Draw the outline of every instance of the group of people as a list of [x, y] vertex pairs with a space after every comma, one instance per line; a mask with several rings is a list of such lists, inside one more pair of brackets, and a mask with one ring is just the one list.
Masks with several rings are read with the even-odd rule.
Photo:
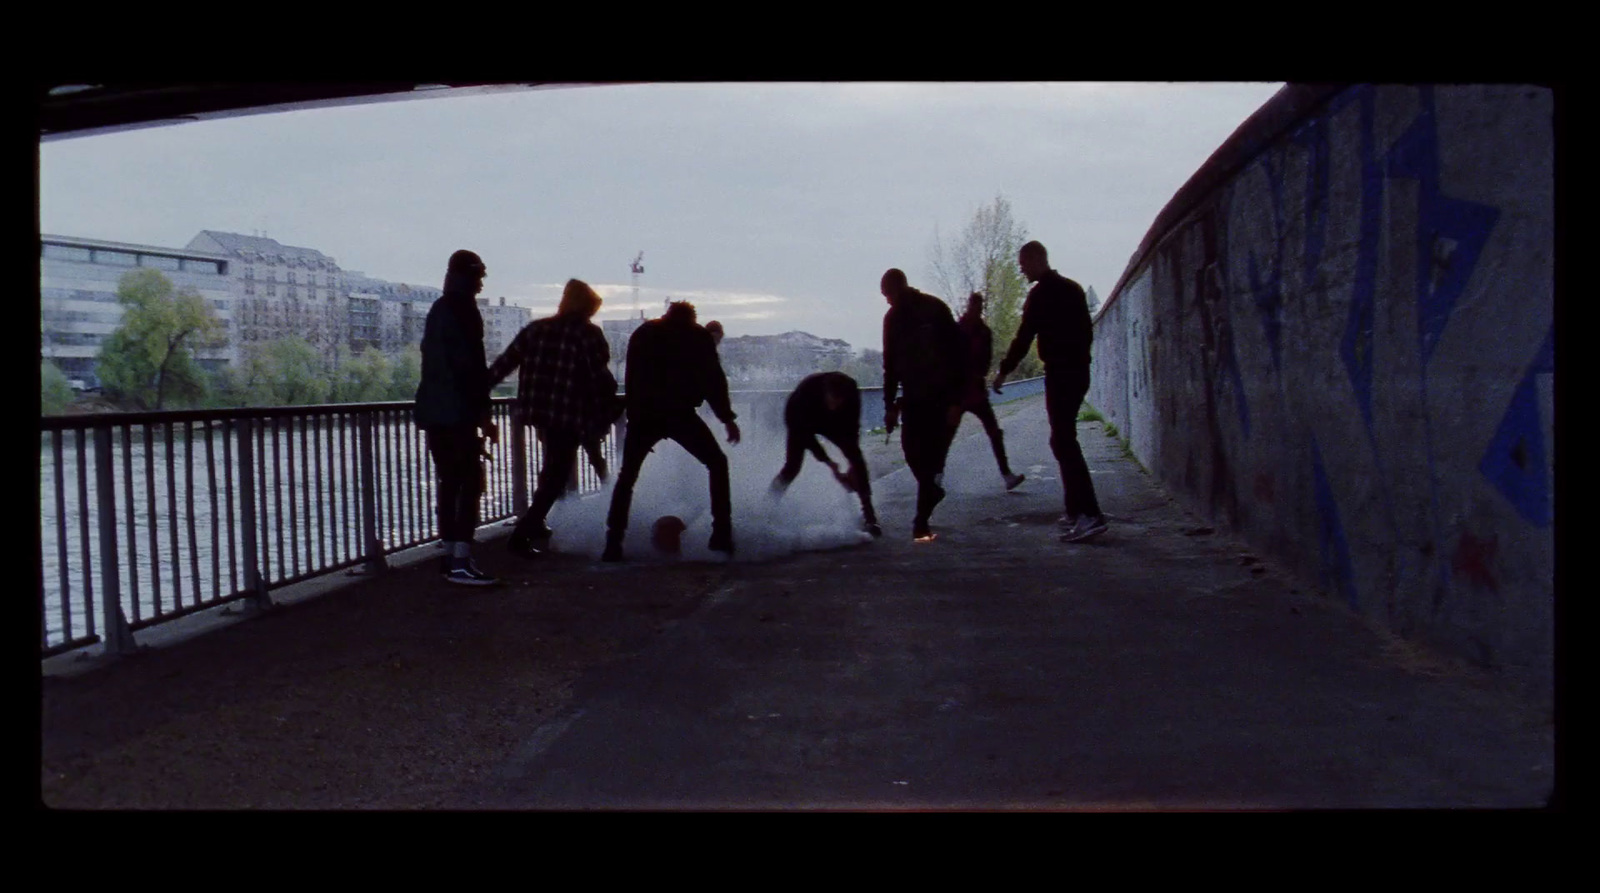
[[[531, 502], [517, 520], [507, 548], [528, 557], [544, 550], [553, 534], [544, 521], [565, 490], [581, 448], [603, 479], [608, 471], [599, 443], [610, 427], [625, 419], [621, 464], [612, 490], [602, 562], [620, 562], [634, 488], [646, 456], [664, 438], [678, 442], [709, 471], [712, 526], [708, 549], [734, 553], [729, 463], [698, 408], [704, 403], [723, 426], [728, 444], [738, 444], [741, 435], [717, 349], [723, 331], [717, 322], [700, 325], [692, 303], [670, 301], [662, 317], [642, 323], [628, 342], [624, 394], [618, 395], [607, 339], [593, 320], [603, 301], [588, 283], [569, 279], [555, 314], [529, 323], [491, 364], [484, 355], [482, 318], [477, 302], [488, 268], [477, 254], [462, 249], [450, 257], [443, 292], [428, 313], [422, 343], [422, 376], [414, 409], [437, 475], [436, 508], [443, 547], [440, 573], [448, 582], [483, 586], [497, 581], [477, 567], [471, 553], [483, 484], [483, 442], [499, 438], [489, 410], [491, 389], [518, 369], [514, 421], [535, 428], [544, 456]], [[889, 269], [879, 284], [889, 306], [883, 325], [885, 424], [890, 432], [901, 427], [902, 449], [918, 488], [911, 534], [916, 541], [932, 540], [931, 514], [942, 498], [945, 459], [963, 414], [971, 412], [981, 420], [1008, 491], [1025, 480], [1011, 469], [984, 381], [992, 359], [991, 332], [982, 320], [983, 295], [973, 292], [959, 321], [942, 300], [910, 287], [902, 270]], [[1043, 364], [1051, 447], [1061, 468], [1065, 506], [1062, 540], [1078, 543], [1107, 529], [1076, 436], [1075, 417], [1088, 388], [1091, 329], [1084, 289], [1050, 268], [1043, 245], [1031, 241], [1019, 250], [1019, 268], [1033, 284], [1024, 304], [1021, 324], [989, 386], [997, 393], [1037, 339]], [[861, 399], [856, 381], [840, 371], [804, 377], [786, 401], [787, 451], [770, 490], [780, 496], [796, 477], [808, 452], [829, 467], [840, 484], [859, 496], [866, 532], [882, 536], [860, 443]], [[818, 436], [836, 444], [848, 466], [843, 471], [820, 446]]]

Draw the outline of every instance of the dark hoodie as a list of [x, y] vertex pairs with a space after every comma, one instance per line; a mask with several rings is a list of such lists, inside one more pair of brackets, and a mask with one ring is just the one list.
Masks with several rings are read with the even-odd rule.
[[490, 388], [483, 339], [483, 320], [476, 301], [477, 278], [467, 267], [482, 263], [474, 253], [461, 251], [452, 256], [444, 284], [444, 295], [434, 302], [427, 316], [421, 346], [422, 369], [414, 413], [416, 423], [422, 427], [474, 427], [487, 415], [490, 404]]
[[727, 381], [711, 334], [695, 322], [693, 309], [673, 303], [662, 317], [642, 324], [631, 337], [628, 345], [625, 380], [625, 396], [629, 420], [661, 419], [684, 413], [693, 413], [702, 402], [708, 402], [717, 419], [726, 424], [737, 417], [731, 408]]

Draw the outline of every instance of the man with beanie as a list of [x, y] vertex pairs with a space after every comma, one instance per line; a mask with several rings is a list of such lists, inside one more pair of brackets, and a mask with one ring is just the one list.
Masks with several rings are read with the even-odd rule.
[[498, 433], [490, 418], [490, 391], [483, 341], [483, 319], [476, 303], [487, 269], [478, 254], [460, 249], [449, 258], [442, 296], [430, 307], [421, 344], [421, 379], [415, 398], [414, 420], [424, 433], [436, 475], [436, 509], [439, 532], [446, 551], [440, 571], [448, 582], [460, 585], [490, 585], [499, 581], [478, 569], [470, 554], [478, 522], [478, 502], [484, 486], [482, 462], [483, 442], [479, 432], [494, 441]]
[[[890, 306], [883, 323], [885, 425], [891, 433], [903, 417], [902, 450], [918, 486], [916, 512], [913, 522], [913, 540], [927, 543], [935, 538], [930, 526], [931, 511], [946, 496], [942, 484], [946, 458], [961, 416], [960, 395], [966, 365], [965, 340], [948, 307], [942, 300], [909, 287], [904, 271], [891, 268], [880, 279], [880, 290]], [[897, 390], [904, 390], [904, 401], [896, 401]]]
[[567, 282], [556, 314], [528, 323], [490, 366], [487, 377], [491, 387], [520, 366], [517, 400], [522, 423], [535, 427], [542, 445], [543, 463], [531, 503], [518, 520], [508, 543], [511, 552], [526, 557], [537, 554], [553, 534], [544, 522], [552, 506], [564, 494], [581, 445], [593, 444], [594, 435], [614, 422], [621, 410], [614, 377], [610, 370], [610, 349], [603, 331], [591, 321], [603, 302], [592, 287], [577, 278]]
[[1076, 433], [1076, 417], [1089, 386], [1093, 331], [1084, 288], [1049, 267], [1045, 246], [1032, 240], [1020, 248], [1018, 261], [1021, 272], [1033, 285], [1025, 299], [1021, 323], [992, 383], [997, 394], [1005, 378], [1018, 366], [1037, 335], [1038, 354], [1045, 367], [1046, 410], [1051, 430], [1050, 444], [1061, 471], [1064, 492], [1065, 512], [1059, 523], [1066, 532], [1060, 537], [1063, 542], [1080, 542], [1099, 535], [1107, 528]]
[[601, 561], [623, 561], [622, 548], [634, 488], [644, 459], [661, 439], [672, 439], [708, 468], [713, 525], [708, 548], [730, 554], [734, 551], [731, 526], [731, 494], [728, 460], [696, 409], [705, 402], [725, 426], [728, 444], [737, 444], [741, 437], [730, 402], [728, 386], [712, 334], [697, 323], [695, 307], [686, 301], [671, 301], [662, 317], [642, 324], [630, 338], [626, 356], [625, 395], [627, 420], [622, 465], [617, 477], [607, 521], [607, 538]]

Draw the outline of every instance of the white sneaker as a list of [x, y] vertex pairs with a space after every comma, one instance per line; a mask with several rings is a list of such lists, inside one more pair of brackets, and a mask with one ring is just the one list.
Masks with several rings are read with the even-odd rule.
[[1108, 526], [1104, 516], [1083, 516], [1075, 527], [1059, 539], [1064, 542], [1081, 542], [1105, 532]]

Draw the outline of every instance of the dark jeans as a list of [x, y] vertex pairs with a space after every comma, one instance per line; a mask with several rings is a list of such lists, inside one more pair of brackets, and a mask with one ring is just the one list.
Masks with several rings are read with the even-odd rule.
[[567, 489], [582, 441], [579, 434], [561, 431], [540, 431], [540, 439], [543, 463], [538, 475], [536, 488], [529, 506], [519, 518], [513, 532], [516, 537], [530, 537], [543, 526], [551, 507], [560, 499]]
[[1009, 476], [1012, 472], [1008, 462], [1004, 446], [1004, 435], [999, 426], [991, 405], [986, 397], [980, 400], [966, 404], [963, 408], [965, 413], [970, 413], [979, 419], [988, 437], [1000, 471], [1004, 475]]
[[[877, 518], [872, 504], [870, 480], [865, 461], [859, 445], [859, 426], [846, 429], [820, 429], [814, 433], [834, 443], [845, 457], [858, 485], [857, 491], [862, 507], [864, 520], [870, 524], [877, 524]], [[785, 486], [793, 481], [800, 471], [807, 449], [808, 438], [805, 431], [790, 428], [787, 445], [786, 461], [778, 476]]]
[[708, 468], [713, 531], [731, 529], [731, 498], [728, 461], [708, 425], [693, 411], [664, 418], [629, 420], [624, 442], [622, 468], [618, 473], [607, 522], [609, 540], [620, 540], [627, 528], [633, 491], [644, 460], [658, 442], [664, 439], [672, 439]]
[[1089, 385], [1089, 371], [1086, 367], [1057, 371], [1046, 369], [1045, 382], [1047, 416], [1051, 427], [1050, 445], [1059, 465], [1063, 483], [1066, 514], [1098, 516], [1102, 514], [1076, 432], [1076, 417]]
[[955, 401], [928, 400], [922, 399], [914, 400], [907, 398], [902, 414], [902, 449], [908, 466], [918, 484], [917, 508], [914, 523], [926, 523], [942, 493], [935, 480], [943, 474], [947, 457], [957, 426], [950, 421], [950, 411]]
[[430, 426], [424, 429], [427, 447], [435, 468], [436, 482], [436, 514], [441, 540], [448, 542], [472, 542], [478, 525], [478, 505], [484, 482], [481, 458], [481, 443], [475, 427], [452, 427]]

